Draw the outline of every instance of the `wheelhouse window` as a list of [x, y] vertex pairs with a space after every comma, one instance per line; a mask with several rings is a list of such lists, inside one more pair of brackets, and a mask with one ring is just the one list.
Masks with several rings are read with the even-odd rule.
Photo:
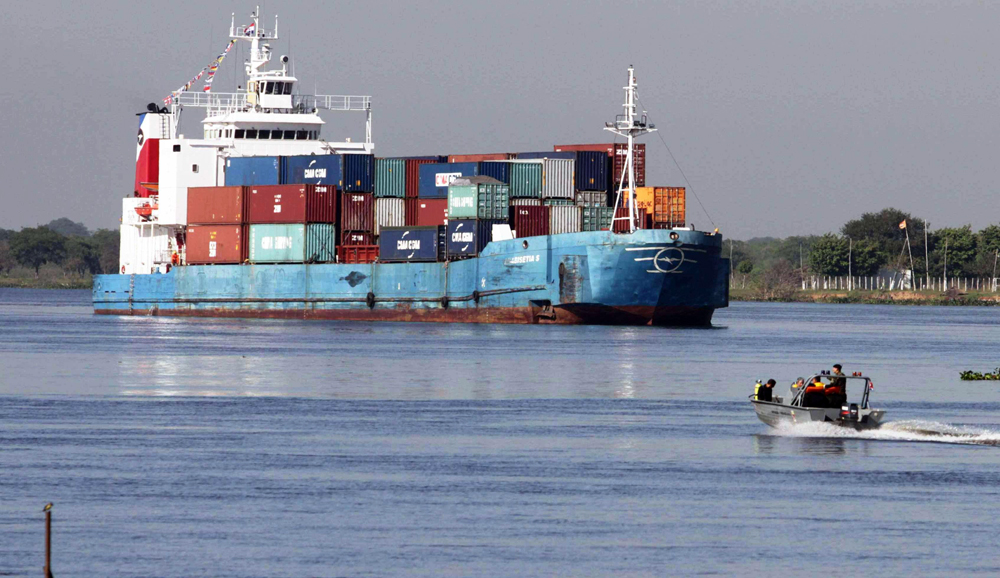
[[235, 138], [238, 139], [243, 139], [245, 136], [245, 130], [243, 129], [236, 129], [235, 132]]
[[286, 140], [294, 140], [295, 136], [295, 131], [291, 130], [285, 130], [283, 134], [283, 139]]
[[245, 138], [248, 139], [256, 139], [257, 137], [257, 130], [253, 129], [247, 129], [245, 132]]
[[268, 82], [264, 83], [265, 88], [264, 93], [265, 94], [272, 94], [273, 90], [273, 82]]
[[270, 130], [263, 130], [263, 129], [258, 131], [258, 139], [265, 140], [269, 139], [270, 137]]
[[292, 89], [293, 83], [289, 82], [285, 83], [284, 84], [284, 90], [283, 94], [286, 95], [291, 95], [292, 93]]
[[298, 130], [297, 132], [296, 130], [296, 140], [305, 140], [307, 139], [307, 135], [306, 131], [302, 130]]

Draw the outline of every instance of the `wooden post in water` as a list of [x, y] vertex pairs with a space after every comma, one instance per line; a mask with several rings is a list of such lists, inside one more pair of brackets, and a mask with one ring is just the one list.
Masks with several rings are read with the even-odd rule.
[[43, 509], [45, 516], [45, 555], [44, 578], [53, 578], [51, 567], [51, 510], [53, 506], [53, 503], [48, 503]]

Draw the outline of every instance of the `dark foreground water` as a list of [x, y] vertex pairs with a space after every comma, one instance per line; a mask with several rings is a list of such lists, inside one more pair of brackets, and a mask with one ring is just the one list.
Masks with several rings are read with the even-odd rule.
[[[89, 314], [89, 293], [0, 290], [0, 575], [40, 575], [42, 563], [43, 504], [55, 501], [54, 569], [57, 576], [609, 575], [774, 574], [992, 575], [1000, 572], [1000, 446], [1000, 383], [958, 381], [959, 369], [988, 369], [1000, 364], [1000, 308], [960, 308], [739, 304], [718, 313], [713, 330], [586, 327], [513, 327], [96, 317]], [[888, 410], [889, 426], [877, 432], [857, 433], [821, 428], [773, 431], [757, 421], [746, 399], [756, 378], [775, 377], [782, 384], [838, 361], [876, 377], [873, 403]]]

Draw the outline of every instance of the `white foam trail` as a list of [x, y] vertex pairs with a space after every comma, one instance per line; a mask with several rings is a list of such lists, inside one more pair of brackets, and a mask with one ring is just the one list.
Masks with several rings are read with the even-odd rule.
[[778, 435], [788, 437], [810, 437], [864, 439], [896, 441], [961, 444], [974, 445], [1000, 445], [1000, 431], [983, 428], [976, 428], [919, 420], [886, 421], [879, 429], [859, 430], [823, 423], [785, 424], [773, 429]]

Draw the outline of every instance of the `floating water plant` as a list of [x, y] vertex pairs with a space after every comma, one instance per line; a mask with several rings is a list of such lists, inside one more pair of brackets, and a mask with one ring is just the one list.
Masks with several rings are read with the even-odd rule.
[[967, 370], [960, 373], [961, 380], [972, 381], [995, 380], [1000, 380], [1000, 368], [995, 368], [993, 372], [983, 373]]

